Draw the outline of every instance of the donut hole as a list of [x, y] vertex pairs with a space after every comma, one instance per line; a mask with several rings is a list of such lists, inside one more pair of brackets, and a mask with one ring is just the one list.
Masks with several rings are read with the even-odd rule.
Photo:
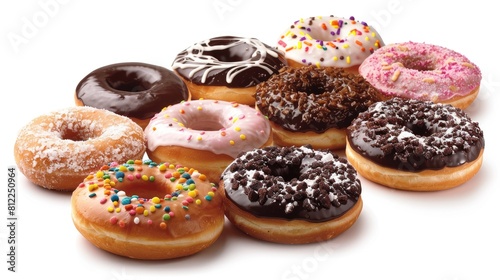
[[193, 130], [206, 131], [215, 131], [222, 130], [224, 129], [224, 125], [219, 121], [217, 119], [213, 119], [208, 116], [203, 117], [205, 118], [198, 118], [190, 120], [189, 123], [184, 124], [189, 128]]
[[[221, 62], [239, 62], [249, 60], [253, 61], [257, 61], [261, 58], [260, 52], [256, 52], [257, 55], [254, 55], [255, 47], [251, 45], [244, 42], [240, 42], [233, 40], [220, 40], [214, 41], [212, 46], [223, 46], [231, 44], [231, 48], [226, 48], [216, 49], [218, 48], [210, 49], [205, 49], [202, 51], [203, 55], [210, 56], [216, 59]], [[192, 54], [198, 54], [201, 50], [194, 50]]]
[[282, 177], [285, 182], [290, 182], [295, 179], [298, 179], [301, 175], [300, 171], [301, 169], [300, 165], [283, 165], [285, 166], [278, 164], [272, 164], [268, 166], [271, 170], [271, 175], [275, 177]]
[[138, 179], [131, 182], [127, 182], [120, 185], [119, 191], [124, 191], [127, 196], [131, 196], [136, 195], [141, 198], [149, 199], [155, 197], [163, 198], [166, 194], [170, 194], [174, 191], [169, 188], [167, 184], [161, 182], [161, 180], [155, 181], [155, 183], [147, 182], [141, 182], [142, 179]]
[[410, 123], [405, 126], [416, 136], [426, 137], [431, 136], [434, 132], [428, 127], [424, 124], [421, 125], [417, 124], [412, 124]]
[[100, 136], [102, 133], [97, 129], [93, 129], [93, 130], [86, 127], [82, 127], [81, 125], [77, 124], [68, 123], [64, 128], [60, 129], [59, 133], [59, 137], [63, 140], [67, 140], [77, 142], [82, 141], [86, 141], [92, 138], [96, 138]]
[[107, 77], [106, 81], [111, 88], [115, 90], [127, 92], [139, 92], [148, 90], [152, 88], [155, 79], [149, 74], [136, 71], [118, 70]]
[[432, 71], [436, 69], [436, 67], [434, 61], [428, 58], [424, 57], [406, 57], [406, 58], [401, 61], [401, 62], [405, 68], [411, 69], [419, 71]]

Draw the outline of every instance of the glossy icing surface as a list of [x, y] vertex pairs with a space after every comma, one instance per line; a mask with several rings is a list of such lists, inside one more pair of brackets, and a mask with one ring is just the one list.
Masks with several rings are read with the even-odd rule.
[[280, 68], [287, 64], [282, 54], [257, 39], [232, 36], [223, 36], [209, 39], [196, 43], [178, 54], [171, 67], [183, 78], [196, 84], [203, 85], [235, 87], [251, 87], [269, 78], [272, 74], [277, 73]]
[[319, 67], [331, 66], [335, 67], [344, 68], [359, 65], [370, 55], [384, 44], [382, 39], [375, 29], [364, 22], [356, 21], [354, 17], [346, 18], [331, 16], [320, 16], [301, 19], [293, 22], [291, 26], [281, 35], [277, 43], [277, 49], [284, 52], [286, 58], [305, 65], [315, 65]]
[[150, 118], [160, 111], [163, 107], [189, 99], [189, 92], [182, 80], [171, 71], [165, 68], [158, 66], [149, 64], [132, 62], [130, 63], [121, 63], [109, 65], [102, 67], [93, 71], [81, 80], [76, 89], [76, 97], [83, 102], [84, 105], [102, 109], [106, 109], [121, 115], [141, 119], [146, 119]]
[[415, 172], [428, 169], [437, 170], [447, 167], [458, 166], [476, 159], [485, 145], [483, 133], [477, 122], [473, 122], [464, 111], [450, 105], [436, 104], [430, 101], [407, 100], [400, 98], [395, 98], [390, 100], [373, 104], [368, 110], [360, 114], [348, 128], [347, 138], [351, 147], [358, 153], [376, 163], [383, 166], [400, 170]]
[[145, 130], [148, 150], [154, 151], [158, 146], [180, 146], [200, 150], [206, 150], [218, 154], [225, 154], [234, 158], [241, 152], [257, 148], [266, 143], [271, 132], [271, 128], [268, 120], [254, 108], [248, 106], [230, 102], [214, 100], [194, 100], [187, 102], [183, 102], [166, 108], [152, 118]]
[[226, 196], [242, 209], [260, 217], [307, 220], [313, 222], [321, 222], [330, 220], [341, 216], [351, 208], [360, 198], [361, 190], [361, 184], [354, 169], [345, 159], [341, 158], [329, 151], [314, 150], [309, 147], [280, 147], [272, 146], [247, 152], [236, 159], [226, 170], [222, 175]]

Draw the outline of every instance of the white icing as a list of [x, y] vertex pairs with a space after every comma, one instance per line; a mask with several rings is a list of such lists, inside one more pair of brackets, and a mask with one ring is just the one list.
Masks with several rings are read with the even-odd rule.
[[277, 49], [285, 52], [285, 57], [289, 59], [305, 65], [315, 65], [324, 67], [329, 66], [344, 68], [359, 65], [375, 50], [384, 45], [380, 35], [376, 32], [374, 28], [354, 20], [339, 17], [327, 16], [315, 17], [312, 21], [312, 25], [308, 25], [311, 18], [297, 20], [292, 24], [293, 28], [287, 29], [283, 34], [277, 44]]
[[[262, 42], [254, 38], [232, 37], [230, 38], [235, 41], [225, 45], [210, 45], [210, 43], [217, 39], [208, 39], [195, 44], [186, 49], [186, 55], [177, 57], [172, 64], [172, 69], [192, 69], [187, 77], [192, 78], [198, 71], [204, 71], [201, 80], [204, 84], [208, 75], [213, 71], [224, 69], [231, 69], [227, 72], [226, 79], [227, 84], [231, 84], [234, 78], [242, 72], [250, 68], [258, 67], [264, 70], [270, 75], [276, 71], [272, 66], [265, 62], [266, 56], [269, 55], [275, 57], [279, 56], [277, 52], [264, 45]], [[241, 44], [247, 44], [255, 49], [250, 58], [238, 61], [222, 61], [214, 57], [205, 53], [209, 51], [226, 50]]]

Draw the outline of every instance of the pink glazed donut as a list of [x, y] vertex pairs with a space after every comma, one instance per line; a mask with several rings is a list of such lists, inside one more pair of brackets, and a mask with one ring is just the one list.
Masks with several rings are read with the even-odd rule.
[[241, 153], [258, 148], [272, 145], [272, 135], [269, 120], [253, 107], [233, 102], [206, 99], [208, 100], [194, 100], [180, 103], [167, 107], [153, 117], [144, 132], [147, 143], [146, 151], [149, 158], [156, 162], [166, 162], [185, 165], [195, 168], [206, 175], [211, 181], [216, 182], [220, 180], [220, 176], [225, 168]]
[[382, 99], [397, 97], [450, 104], [458, 108], [465, 109], [475, 100], [479, 91], [480, 83], [482, 77], [480, 69], [467, 58], [461, 54], [446, 48], [424, 43], [407, 42], [387, 45], [377, 50], [360, 65], [359, 72], [365, 79], [382, 93]]

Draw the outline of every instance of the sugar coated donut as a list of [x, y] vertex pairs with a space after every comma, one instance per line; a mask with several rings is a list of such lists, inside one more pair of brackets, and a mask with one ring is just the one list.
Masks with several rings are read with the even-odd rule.
[[462, 184], [474, 176], [481, 167], [485, 143], [483, 133], [477, 122], [473, 122], [464, 111], [451, 105], [437, 104], [430, 101], [421, 101], [410, 99], [395, 98], [372, 105], [367, 111], [360, 114], [348, 128], [346, 154], [347, 158], [362, 176], [379, 184], [398, 189], [417, 191], [431, 191], [448, 189]]
[[281, 147], [272, 146], [261, 149], [256, 149], [240, 155], [224, 172], [220, 184], [225, 190], [224, 206], [226, 217], [238, 228], [247, 234], [256, 238], [277, 243], [298, 244], [323, 241], [337, 236], [352, 226], [362, 211], [361, 184], [354, 169], [345, 158], [341, 158], [329, 151], [313, 150], [310, 146], [294, 147]]
[[123, 116], [129, 117], [144, 129], [148, 124], [150, 119], [164, 107], [190, 99], [190, 94], [188, 89], [182, 80], [174, 73], [170, 70], [156, 65], [136, 62], [127, 62], [125, 63], [110, 64], [94, 70], [82, 79], [77, 86], [75, 93], [75, 104], [81, 106], [89, 106], [101, 109], [106, 109]]
[[250, 38], [231, 36], [223, 36], [209, 39], [196, 43], [178, 54], [171, 67], [186, 83], [192, 94], [193, 99], [209, 99], [229, 101], [253, 106], [255, 102], [254, 95], [256, 85], [268, 78], [287, 63], [282, 53], [254, 38]]
[[63, 109], [36, 117], [21, 129], [14, 147], [14, 156], [19, 169], [31, 182], [44, 188], [65, 191], [73, 191], [78, 185], [90, 172], [111, 161], [118, 160], [124, 161], [131, 158], [142, 158], [145, 152], [145, 143], [144, 132], [139, 126], [129, 119], [106, 110], [87, 107], [74, 107]]
[[482, 75], [479, 68], [463, 55], [449, 49], [431, 44], [410, 42], [405, 42], [384, 46], [363, 62], [359, 69], [360, 74], [387, 98], [398, 97], [432, 101], [438, 103], [446, 103], [462, 109], [467, 108], [475, 99], [478, 94]]
[[346, 18], [331, 16], [320, 16], [301, 19], [294, 22], [280, 37], [277, 44], [277, 49], [283, 51], [287, 60], [288, 65], [296, 67], [303, 65], [315, 65], [318, 67], [334, 67], [343, 68], [350, 72], [357, 73], [359, 65], [370, 55], [384, 44], [382, 39], [375, 29], [364, 22], [356, 21], [354, 17]]
[[364, 111], [373, 103], [379, 101], [378, 91], [357, 74], [349, 73], [341, 69], [330, 67], [318, 68], [314, 66], [303, 66], [299, 68], [291, 67], [283, 67], [278, 74], [274, 75], [266, 81], [258, 85], [256, 92], [256, 108], [269, 118], [272, 126], [274, 144], [280, 146], [299, 146], [308, 144], [317, 149], [337, 149], [345, 147], [346, 139], [345, 130], [358, 113]]
[[197, 166], [199, 171], [205, 174], [213, 181], [218, 181], [222, 172], [234, 159], [239, 153], [272, 144], [272, 135], [269, 121], [255, 109], [246, 105], [218, 100], [192, 100], [167, 107], [153, 118], [145, 130], [145, 135], [147, 142], [147, 153], [149, 158], [157, 162], [182, 162], [189, 166]]
[[98, 169], [86, 177], [73, 192], [71, 197], [72, 217], [75, 226], [82, 235], [97, 247], [118, 255], [139, 259], [169, 259], [191, 255], [201, 251], [213, 244], [221, 234], [224, 223], [224, 215], [221, 195], [217, 192], [218, 185], [209, 182], [206, 176], [191, 168], [169, 164], [158, 164], [151, 161], [130, 160], [123, 164], [113, 162]]

